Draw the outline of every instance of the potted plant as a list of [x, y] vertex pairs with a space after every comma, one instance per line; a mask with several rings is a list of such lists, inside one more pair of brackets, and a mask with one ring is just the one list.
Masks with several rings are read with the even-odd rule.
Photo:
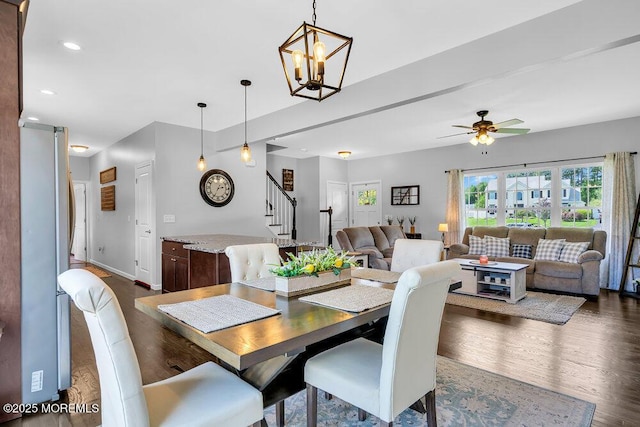
[[404, 216], [400, 216], [396, 218], [397, 221], [400, 227], [404, 230], [403, 226], [404, 222]]
[[288, 261], [282, 261], [282, 265], [269, 270], [276, 276], [275, 285], [276, 294], [287, 296], [297, 296], [305, 293], [314, 292], [320, 289], [338, 286], [349, 283], [351, 278], [350, 269], [353, 260], [343, 250], [339, 253], [330, 247], [325, 250], [319, 250], [315, 249], [310, 252], [304, 252], [297, 256], [287, 252]]
[[411, 215], [408, 219], [410, 223], [410, 232], [411, 234], [415, 234], [415, 224], [417, 217], [415, 216], [411, 217]]
[[387, 225], [392, 225], [393, 221], [393, 216], [388, 214], [384, 216], [385, 221], [389, 224]]

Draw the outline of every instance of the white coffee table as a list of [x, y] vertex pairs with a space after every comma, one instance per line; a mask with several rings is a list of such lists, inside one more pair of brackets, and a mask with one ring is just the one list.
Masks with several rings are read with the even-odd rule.
[[462, 282], [462, 287], [454, 292], [464, 294], [505, 301], [509, 303], [515, 303], [526, 296], [526, 272], [527, 264], [499, 262], [490, 262], [487, 264], [481, 264], [475, 260], [463, 259], [457, 258], [456, 260], [460, 265], [462, 269], [459, 278]]

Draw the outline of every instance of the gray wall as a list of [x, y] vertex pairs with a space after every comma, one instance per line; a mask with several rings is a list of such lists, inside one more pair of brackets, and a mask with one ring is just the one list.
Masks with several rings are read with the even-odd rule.
[[[368, 159], [349, 161], [349, 182], [382, 179], [383, 207], [383, 214], [417, 216], [416, 231], [422, 233], [422, 237], [428, 239], [440, 239], [440, 234], [437, 230], [438, 223], [443, 222], [445, 217], [447, 177], [445, 170], [456, 169], [487, 168], [506, 165], [516, 165], [520, 167], [525, 163], [541, 162], [558, 159], [570, 159], [593, 156], [598, 156], [617, 151], [637, 151], [640, 146], [640, 117], [613, 121], [507, 138], [497, 138], [495, 143], [487, 149], [488, 154], [482, 154], [483, 148], [479, 146], [475, 147], [470, 144], [464, 144]], [[420, 185], [420, 205], [413, 207], [390, 206], [390, 186]], [[636, 185], [640, 190], [640, 158], [635, 157]], [[405, 230], [409, 226], [405, 220]]]
[[[269, 237], [269, 231], [265, 228], [263, 216], [255, 213], [264, 211], [264, 183], [266, 164], [266, 149], [264, 143], [251, 144], [252, 154], [256, 162], [256, 167], [246, 167], [240, 160], [239, 149], [222, 152], [215, 152], [215, 133], [205, 131], [204, 152], [207, 162], [207, 170], [215, 168], [223, 169], [232, 177], [235, 187], [234, 199], [225, 207], [215, 208], [205, 203], [199, 192], [199, 184], [202, 174], [195, 168], [199, 155], [200, 130], [156, 122], [149, 125], [103, 151], [91, 157], [91, 170], [93, 175], [90, 208], [91, 221], [89, 257], [94, 262], [130, 278], [135, 274], [135, 192], [135, 166], [145, 161], [153, 160], [153, 179], [156, 221], [156, 255], [154, 284], [161, 284], [161, 237], [195, 234], [222, 233]], [[116, 193], [116, 211], [100, 211], [100, 186], [98, 176], [100, 171], [114, 166], [117, 168]], [[164, 215], [175, 215], [175, 223], [164, 223]]]
[[[87, 203], [90, 222], [88, 256], [91, 262], [107, 267], [127, 277], [133, 277], [135, 256], [134, 233], [135, 214], [134, 197], [135, 165], [144, 161], [153, 160], [155, 155], [154, 143], [156, 123], [147, 126], [90, 158], [90, 168], [92, 176]], [[116, 166], [116, 181], [103, 185], [115, 185], [116, 201], [116, 211], [102, 211], [100, 201], [102, 186], [99, 181], [99, 173], [104, 170]]]
[[91, 181], [90, 164], [90, 157], [69, 156], [69, 165], [71, 172], [72, 176], [72, 180], [77, 181]]
[[[404, 216], [417, 216], [417, 231], [423, 233], [423, 238], [440, 239], [437, 224], [444, 221], [447, 177], [444, 170], [482, 168], [602, 155], [613, 151], [637, 151], [640, 132], [640, 117], [626, 119], [515, 137], [499, 139], [482, 155], [483, 148], [464, 144], [368, 159], [348, 161], [318, 157], [297, 160], [275, 155], [267, 156], [265, 143], [255, 143], [250, 146], [257, 166], [250, 168], [240, 162], [237, 148], [217, 153], [216, 146], [220, 133], [205, 132], [205, 154], [209, 169], [219, 168], [228, 172], [234, 180], [236, 193], [231, 203], [224, 208], [214, 208], [204, 203], [199, 193], [200, 174], [195, 166], [199, 153], [199, 130], [160, 123], [153, 123], [90, 158], [91, 198], [89, 206], [91, 221], [89, 257], [96, 262], [128, 277], [134, 275], [134, 183], [135, 165], [148, 160], [154, 160], [154, 182], [156, 205], [156, 284], [160, 283], [161, 237], [190, 234], [223, 233], [262, 236], [270, 235], [264, 224], [265, 171], [267, 166], [276, 179], [281, 179], [281, 168], [294, 169], [295, 193], [299, 203], [298, 216], [298, 239], [302, 241], [322, 240], [320, 223], [327, 220], [318, 210], [326, 208], [326, 181], [358, 182], [372, 180], [382, 180], [383, 215]], [[116, 211], [103, 213], [100, 209], [100, 185], [97, 179], [99, 171], [117, 166], [116, 197]], [[421, 188], [421, 205], [400, 207], [390, 205], [390, 186], [417, 185]], [[175, 215], [176, 223], [163, 223], [166, 214]], [[640, 180], [640, 159], [636, 159], [636, 180]]]

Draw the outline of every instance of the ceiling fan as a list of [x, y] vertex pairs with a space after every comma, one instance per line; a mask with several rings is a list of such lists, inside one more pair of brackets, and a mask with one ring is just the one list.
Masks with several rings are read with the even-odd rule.
[[481, 118], [471, 126], [459, 125], [452, 125], [455, 127], [467, 129], [471, 129], [471, 131], [445, 136], [439, 138], [443, 138], [466, 134], [476, 134], [469, 142], [473, 145], [481, 144], [490, 145], [496, 140], [487, 133], [491, 132], [496, 133], [519, 134], [527, 134], [531, 129], [521, 128], [508, 128], [511, 126], [523, 123], [523, 121], [519, 119], [512, 119], [495, 124], [489, 120], [485, 120], [485, 116], [489, 113], [488, 110], [481, 110], [476, 113]]

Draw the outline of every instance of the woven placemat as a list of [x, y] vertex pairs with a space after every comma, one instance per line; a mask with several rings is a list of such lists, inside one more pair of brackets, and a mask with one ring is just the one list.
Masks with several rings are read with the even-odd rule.
[[239, 283], [252, 287], [268, 291], [275, 291], [275, 277], [267, 277], [251, 280], [243, 280], [239, 281]]
[[361, 312], [390, 303], [392, 299], [394, 291], [390, 289], [361, 285], [350, 285], [342, 288], [298, 298], [299, 300], [349, 312]]
[[351, 277], [360, 279], [369, 280], [382, 283], [397, 283], [402, 273], [376, 269], [366, 268], [357, 268], [351, 270]]
[[205, 333], [211, 332], [235, 326], [279, 314], [280, 310], [273, 309], [229, 295], [218, 296], [173, 304], [158, 305], [158, 309]]

